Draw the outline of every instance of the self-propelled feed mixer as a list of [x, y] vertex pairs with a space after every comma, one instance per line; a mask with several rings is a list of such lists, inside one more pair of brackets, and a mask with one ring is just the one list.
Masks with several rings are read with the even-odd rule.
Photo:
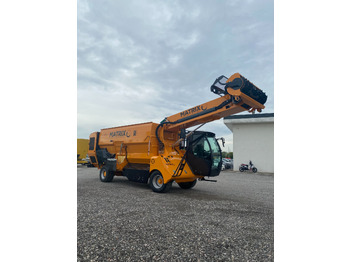
[[88, 154], [93, 165], [100, 169], [100, 179], [103, 183], [112, 181], [114, 176], [124, 176], [132, 181], [146, 183], [156, 192], [165, 192], [170, 189], [174, 181], [183, 189], [192, 188], [198, 180], [204, 180], [213, 181], [205, 178], [218, 176], [221, 170], [222, 160], [221, 150], [214, 133], [194, 130], [190, 132], [185, 129], [204, 124], [227, 116], [245, 111], [252, 112], [256, 111], [261, 112], [267, 99], [266, 94], [245, 78], [238, 73], [234, 73], [231, 77], [219, 76], [211, 87], [211, 91], [220, 97], [165, 118], [160, 124], [151, 122], [103, 129], [99, 132], [95, 132], [90, 135]]

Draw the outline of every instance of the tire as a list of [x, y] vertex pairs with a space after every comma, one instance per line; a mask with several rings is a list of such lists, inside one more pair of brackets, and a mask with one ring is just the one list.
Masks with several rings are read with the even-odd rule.
[[254, 174], [255, 173], [257, 172], [257, 168], [254, 167], [252, 170]]
[[244, 172], [244, 169], [241, 167], [239, 167], [239, 171], [242, 172]]
[[158, 171], [153, 171], [151, 175], [149, 181], [149, 185], [154, 192], [160, 193], [164, 193], [169, 191], [172, 185], [173, 181], [170, 182], [166, 184], [164, 184], [164, 180], [162, 174]]
[[106, 167], [102, 167], [100, 171], [100, 180], [103, 182], [110, 182], [112, 181], [114, 176], [113, 172], [109, 171], [110, 170]]
[[184, 189], [188, 189], [192, 188], [196, 185], [197, 181], [197, 179], [191, 182], [185, 182], [179, 183], [177, 184], [181, 187], [180, 188]]

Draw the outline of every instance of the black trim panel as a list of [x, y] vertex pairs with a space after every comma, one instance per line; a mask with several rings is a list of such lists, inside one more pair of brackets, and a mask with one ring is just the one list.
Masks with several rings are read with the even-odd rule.
[[128, 179], [128, 180], [141, 183], [147, 183], [148, 181], [149, 176], [149, 172], [148, 170], [134, 169], [127, 169], [127, 168], [123, 170], [123, 175], [127, 177]]
[[94, 150], [95, 144], [95, 137], [91, 137], [89, 143], [89, 150]]

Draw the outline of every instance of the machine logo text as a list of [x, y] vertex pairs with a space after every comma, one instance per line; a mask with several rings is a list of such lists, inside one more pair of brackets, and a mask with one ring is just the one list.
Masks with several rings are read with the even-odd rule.
[[110, 132], [110, 135], [108, 136], [112, 137], [119, 136], [123, 136], [130, 137], [130, 135], [128, 131], [122, 130], [124, 131], [118, 131]]
[[206, 110], [207, 109], [202, 106], [197, 106], [195, 107], [194, 107], [188, 110], [186, 110], [180, 113], [180, 117], [184, 117], [186, 116], [197, 112]]

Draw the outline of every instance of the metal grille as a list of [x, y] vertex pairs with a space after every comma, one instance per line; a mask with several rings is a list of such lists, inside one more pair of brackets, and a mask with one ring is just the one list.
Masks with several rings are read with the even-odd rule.
[[93, 136], [91, 139], [90, 137], [89, 146], [89, 150], [94, 150], [95, 139]]

